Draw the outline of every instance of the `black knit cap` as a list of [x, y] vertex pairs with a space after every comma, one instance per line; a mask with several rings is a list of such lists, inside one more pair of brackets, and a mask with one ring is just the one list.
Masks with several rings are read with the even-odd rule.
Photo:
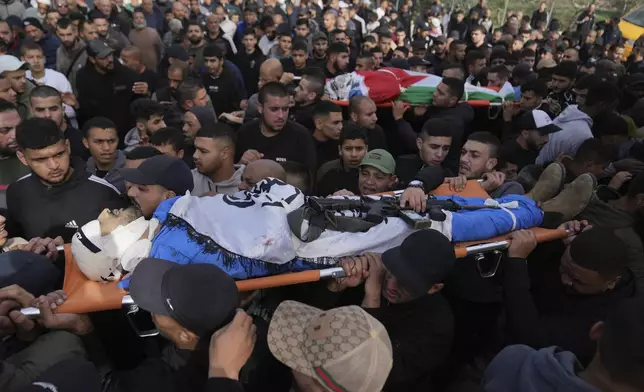
[[441, 233], [432, 229], [416, 231], [408, 236], [400, 246], [388, 250], [382, 256], [382, 261], [384, 265], [400, 283], [407, 292], [414, 297], [419, 297], [426, 294], [434, 285], [443, 281], [452, 268], [456, 259], [452, 243]]

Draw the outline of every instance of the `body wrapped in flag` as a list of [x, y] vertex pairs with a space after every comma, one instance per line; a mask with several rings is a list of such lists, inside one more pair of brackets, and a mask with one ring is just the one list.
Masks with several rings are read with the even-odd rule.
[[[167, 200], [158, 207], [154, 217], [161, 224], [146, 252], [133, 253], [137, 259], [149, 256], [179, 263], [213, 263], [238, 280], [304, 270], [325, 268], [336, 263], [340, 257], [361, 254], [365, 252], [382, 252], [399, 245], [414, 229], [399, 218], [390, 218], [364, 232], [351, 233], [326, 229], [315, 241], [305, 242], [294, 236], [287, 215], [303, 206], [306, 198], [297, 188], [275, 179], [264, 179], [250, 191], [241, 192], [233, 196], [220, 195], [200, 198], [188, 195]], [[543, 213], [531, 199], [516, 195], [496, 200], [450, 196], [450, 198], [463, 205], [492, 205], [496, 208], [455, 212], [445, 211], [446, 218], [443, 222], [432, 221], [431, 228], [441, 232], [453, 242], [486, 239], [515, 230], [539, 226], [543, 219]], [[132, 270], [137, 262], [119, 257], [117, 265], [99, 266], [86, 249], [87, 240], [104, 250], [96, 234], [86, 233], [82, 227], [73, 244], [72, 250], [80, 268], [91, 279], [96, 280], [97, 274], [104, 280], [116, 280], [121, 274], [113, 272], [127, 264], [127, 270]], [[338, 214], [359, 217], [359, 212], [345, 211]], [[106, 276], [105, 270], [112, 270], [113, 277]]]

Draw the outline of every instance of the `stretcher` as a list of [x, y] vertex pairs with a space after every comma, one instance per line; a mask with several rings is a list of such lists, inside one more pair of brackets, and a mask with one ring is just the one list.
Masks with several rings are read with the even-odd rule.
[[[67, 244], [63, 248], [65, 255], [65, 273], [63, 289], [68, 297], [64, 304], [58, 307], [57, 311], [64, 313], [83, 313], [116, 309], [126, 306], [136, 306], [126, 291], [118, 287], [118, 282], [102, 283], [88, 280], [79, 269], [72, 255], [71, 245]], [[323, 279], [344, 277], [343, 268], [335, 267], [319, 270], [312, 270], [237, 281], [237, 285], [240, 291], [248, 291], [318, 281]], [[506, 234], [486, 240], [458, 243], [454, 245], [456, 257], [461, 258], [472, 255], [478, 262], [490, 252], [497, 255], [499, 262], [503, 251], [508, 248], [511, 242]], [[539, 228], [530, 229], [535, 233], [538, 243], [547, 242], [564, 238], [568, 235], [567, 231]], [[457, 193], [459, 196], [485, 198], [489, 197], [477, 181], [468, 181], [467, 185], [463, 191]], [[455, 194], [445, 183], [431, 194], [442, 196], [447, 196]], [[40, 314], [37, 308], [23, 308], [21, 312], [30, 317], [36, 317]], [[495, 275], [496, 267], [492, 272], [480, 273], [483, 277]], [[388, 195], [400, 194], [392, 192]]]

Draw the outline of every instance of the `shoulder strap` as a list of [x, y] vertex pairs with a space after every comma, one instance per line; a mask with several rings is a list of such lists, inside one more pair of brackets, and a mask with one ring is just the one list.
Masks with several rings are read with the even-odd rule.
[[75, 63], [86, 50], [86, 48], [84, 48], [78, 52], [74, 57], [70, 65], [64, 74], [67, 79], [69, 78], [69, 75], [73, 69]]
[[293, 234], [302, 241], [307, 242], [311, 242], [319, 238], [322, 233], [327, 229], [344, 232], [366, 232], [377, 224], [359, 218], [349, 217], [337, 216], [331, 211], [325, 211], [319, 212], [308, 206], [303, 206], [291, 212], [287, 216], [287, 220], [290, 228]]

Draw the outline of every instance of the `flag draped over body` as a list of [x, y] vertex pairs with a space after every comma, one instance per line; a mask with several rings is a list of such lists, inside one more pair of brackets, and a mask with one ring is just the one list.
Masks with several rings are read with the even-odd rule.
[[[430, 105], [433, 99], [433, 94], [442, 78], [434, 75], [421, 73], [394, 68], [383, 68], [377, 71], [354, 72], [338, 76], [327, 81], [325, 88], [325, 94], [333, 101], [347, 101], [356, 96], [368, 96], [377, 104], [389, 103], [393, 100], [398, 100], [416, 105]], [[489, 88], [465, 84], [465, 91], [462, 101], [482, 101], [496, 103], [516, 100], [512, 85], [506, 81], [504, 86], [497, 91]]]
[[[306, 197], [296, 188], [275, 179], [266, 179], [259, 182], [252, 190], [238, 193], [233, 196], [219, 195], [201, 198], [188, 195], [164, 201], [155, 212], [155, 216], [163, 225], [153, 241], [150, 256], [183, 264], [194, 263], [212, 263], [218, 266], [236, 279], [244, 279], [304, 270], [325, 268], [336, 263], [339, 257], [358, 255], [367, 252], [382, 252], [398, 245], [413, 231], [401, 218], [390, 218], [365, 232], [353, 233], [325, 230], [316, 241], [303, 243], [292, 233], [287, 217], [289, 213], [304, 205]], [[446, 212], [447, 218], [444, 222], [433, 222], [432, 228], [441, 232], [454, 242], [490, 238], [513, 230], [533, 227], [542, 224], [543, 214], [533, 201], [522, 196], [512, 196], [496, 200], [501, 203], [508, 203], [507, 208], [457, 212]], [[483, 205], [488, 199], [448, 196], [461, 204]], [[343, 211], [343, 216], [357, 216], [355, 211]]]

